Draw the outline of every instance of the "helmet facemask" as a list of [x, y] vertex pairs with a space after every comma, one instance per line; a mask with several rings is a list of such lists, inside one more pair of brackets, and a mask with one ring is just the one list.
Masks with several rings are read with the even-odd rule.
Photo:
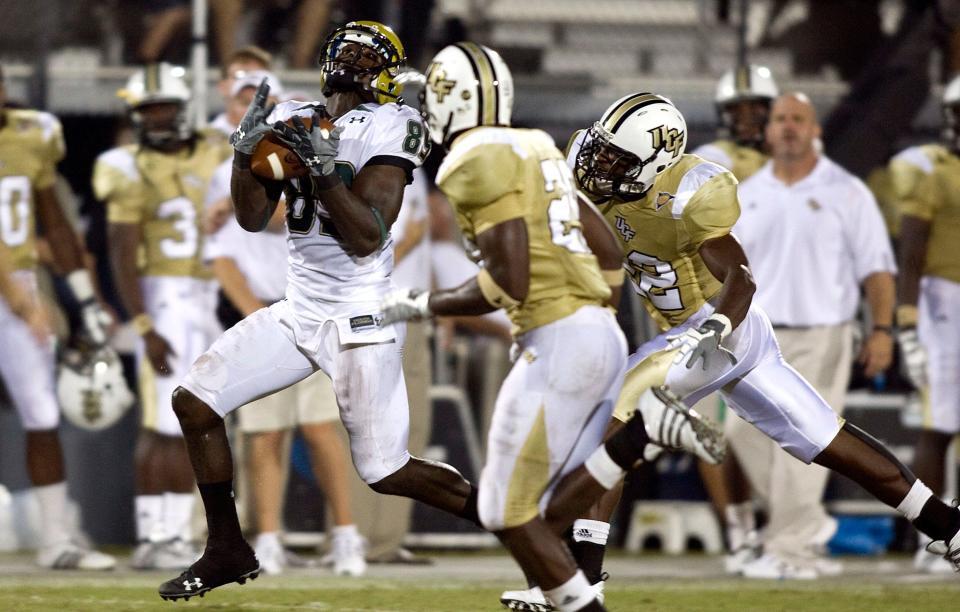
[[732, 140], [739, 146], [748, 147], [761, 151], [765, 146], [765, 129], [769, 119], [772, 100], [765, 97], [750, 97], [735, 100], [717, 105], [720, 126], [722, 135]]
[[[130, 111], [130, 118], [138, 141], [142, 146], [163, 151], [175, 150], [191, 139], [193, 134], [186, 104], [179, 100], [154, 100], [134, 107]], [[169, 110], [159, 108], [169, 106]]]
[[394, 81], [405, 61], [403, 54], [387, 37], [373, 28], [348, 25], [334, 32], [324, 44], [319, 61], [322, 74], [322, 91], [325, 97], [338, 92], [353, 92], [371, 95], [380, 103], [391, 101], [403, 102], [399, 95], [403, 87]]
[[598, 122], [588, 130], [586, 138], [576, 157], [575, 172], [580, 188], [595, 197], [616, 197], [627, 200], [637, 199], [649, 189], [649, 185], [638, 179], [646, 165], [656, 157], [656, 151], [649, 160], [641, 160], [638, 156], [612, 144], [614, 135], [602, 127]]

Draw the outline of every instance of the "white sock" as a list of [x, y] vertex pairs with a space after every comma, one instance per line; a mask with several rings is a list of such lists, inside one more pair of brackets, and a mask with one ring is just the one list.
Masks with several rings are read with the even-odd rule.
[[164, 539], [165, 532], [163, 523], [164, 509], [164, 499], [162, 494], [154, 495], [135, 495], [135, 502], [136, 534], [138, 542], [147, 541], [158, 541]]
[[584, 519], [577, 519], [573, 525], [573, 539], [577, 542], [584, 542], [584, 541], [603, 546], [607, 544], [610, 528], [610, 524], [606, 522]]
[[756, 530], [756, 525], [754, 511], [752, 502], [748, 501], [737, 504], [730, 504], [726, 506], [724, 511], [726, 527], [726, 533], [731, 551], [735, 551], [742, 547], [747, 541], [749, 534]]
[[921, 481], [918, 478], [913, 484], [909, 492], [895, 509], [902, 514], [911, 522], [915, 521], [919, 516], [924, 506], [933, 495], [931, 490]]
[[610, 457], [603, 445], [600, 445], [588, 458], [584, 466], [594, 479], [605, 488], [608, 490], [612, 489], [625, 475], [625, 471], [618, 465]]
[[163, 523], [165, 533], [172, 538], [179, 538], [185, 541], [190, 541], [192, 537], [190, 525], [195, 503], [195, 496], [191, 493], [184, 493], [164, 492], [163, 497]]
[[279, 532], [273, 531], [269, 532], [262, 532], [258, 534], [256, 541], [255, 547], [258, 548], [264, 545], [273, 545], [280, 546]]
[[355, 524], [349, 524], [351, 525], [334, 526], [331, 530], [331, 538], [348, 537], [358, 537], [359, 533]]
[[596, 599], [596, 593], [587, 580], [583, 572], [579, 569], [575, 575], [563, 584], [553, 589], [543, 591], [546, 598], [561, 612], [574, 612], [584, 607]]
[[41, 545], [46, 547], [70, 541], [70, 533], [68, 512], [67, 486], [65, 480], [51, 485], [36, 486], [32, 489], [40, 508], [42, 522]]

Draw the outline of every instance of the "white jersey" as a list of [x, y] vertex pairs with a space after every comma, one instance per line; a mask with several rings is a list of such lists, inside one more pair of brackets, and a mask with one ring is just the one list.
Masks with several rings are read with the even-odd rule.
[[757, 283], [754, 301], [766, 311], [774, 325], [797, 326], [837, 325], [854, 319], [860, 299], [860, 285], [867, 276], [876, 272], [897, 273], [889, 238], [876, 201], [864, 183], [822, 155], [812, 173], [789, 186], [773, 176], [772, 161], [738, 187], [742, 213], [733, 231], [742, 244]]
[[[287, 298], [302, 303], [316, 300], [339, 303], [375, 302], [392, 287], [390, 277], [393, 267], [393, 241], [389, 237], [381, 248], [366, 257], [349, 254], [340, 243], [340, 233], [333, 224], [322, 203], [313, 193], [312, 181], [306, 178], [288, 180], [284, 186], [287, 202], [287, 222], [289, 233], [289, 263]], [[421, 164], [428, 148], [426, 131], [417, 110], [392, 103], [383, 105], [364, 103], [335, 120], [337, 126], [343, 126], [336, 163], [337, 170], [346, 186], [350, 187], [354, 178], [367, 165], [393, 165], [406, 169], [409, 183], [411, 172]], [[316, 103], [289, 101], [278, 105], [268, 119], [270, 123], [297, 116], [312, 116]]]

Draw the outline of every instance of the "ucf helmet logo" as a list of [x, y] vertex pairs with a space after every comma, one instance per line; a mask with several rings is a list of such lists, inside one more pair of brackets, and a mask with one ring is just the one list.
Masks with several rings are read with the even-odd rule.
[[685, 133], [675, 128], [668, 128], [664, 124], [648, 131], [652, 136], [652, 145], [655, 152], [662, 150], [672, 154], [673, 158], [678, 155], [684, 143]]
[[447, 95], [450, 94], [457, 81], [446, 79], [445, 71], [441, 67], [439, 63], [433, 63], [430, 67], [427, 81], [427, 85], [435, 95], [438, 103], [442, 103]]

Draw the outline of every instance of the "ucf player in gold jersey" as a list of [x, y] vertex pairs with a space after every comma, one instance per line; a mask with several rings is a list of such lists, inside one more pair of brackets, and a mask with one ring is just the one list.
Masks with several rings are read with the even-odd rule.
[[188, 566], [196, 559], [193, 550], [185, 544], [193, 505], [193, 474], [177, 419], [171, 407], [171, 394], [194, 360], [207, 348], [219, 331], [212, 318], [215, 308], [209, 273], [202, 264], [200, 220], [205, 193], [214, 169], [229, 155], [230, 147], [221, 135], [195, 133], [188, 122], [187, 109], [190, 93], [183, 79], [183, 68], [160, 63], [134, 73], [123, 92], [138, 142], [106, 151], [97, 160], [93, 180], [95, 194], [107, 203], [108, 236], [115, 283], [124, 306], [142, 340], [138, 360], [143, 426], [136, 454], [137, 491], [135, 501], [138, 545], [130, 563], [137, 569], [177, 569]]
[[6, 108], [2, 74], [0, 70], [0, 241], [12, 268], [10, 281], [19, 286], [19, 303], [0, 302], [0, 374], [26, 431], [27, 469], [42, 514], [43, 532], [36, 562], [43, 567], [65, 569], [110, 569], [116, 564], [113, 557], [88, 550], [74, 542], [68, 511], [68, 499], [61, 445], [58, 436], [60, 411], [54, 391], [54, 360], [52, 335], [38, 340], [29, 325], [15, 314], [29, 308], [36, 315], [43, 308], [37, 298], [37, 226], [42, 226], [58, 272], [63, 273], [80, 306], [87, 340], [98, 346], [104, 345], [110, 318], [96, 300], [90, 274], [84, 267], [84, 254], [79, 240], [63, 214], [54, 191], [57, 164], [66, 153], [60, 122], [52, 114], [33, 110]]
[[[945, 125], [943, 142], [909, 148], [894, 157], [888, 168], [900, 216], [899, 250], [900, 262], [897, 319], [900, 351], [909, 379], [920, 392], [924, 410], [923, 428], [916, 444], [915, 472], [928, 482], [936, 495], [944, 493], [944, 466], [949, 446], [960, 431], [960, 322], [960, 260], [955, 247], [960, 239], [960, 77], [955, 77], [945, 88], [942, 103]], [[920, 550], [915, 558], [916, 569], [933, 572], [953, 570], [950, 564], [943, 563]], [[921, 539], [921, 548], [929, 541]]]
[[[743, 250], [729, 230], [740, 215], [735, 178], [721, 167], [683, 152], [687, 133], [684, 118], [668, 99], [654, 94], [634, 93], [615, 102], [591, 128], [577, 135], [567, 156], [579, 186], [588, 194], [617, 233], [629, 274], [648, 312], [660, 324], [663, 333], [641, 346], [628, 360], [628, 373], [613, 416], [622, 421], [642, 405], [648, 389], [662, 385], [690, 405], [714, 391], [720, 391], [730, 407], [796, 458], [828, 467], [854, 480], [886, 504], [894, 507], [934, 540], [930, 548], [960, 566], [960, 511], [943, 503], [878, 441], [851, 423], [841, 421], [810, 385], [782, 360], [769, 319], [752, 301], [754, 285]], [[589, 458], [584, 468], [571, 473], [559, 485], [551, 503], [568, 510], [578, 504], [586, 511], [589, 501], [602, 487], [611, 490], [601, 507], [612, 512], [615, 486], [624, 463], [609, 450], [618, 433]]]
[[768, 158], [765, 142], [765, 130], [773, 100], [779, 96], [779, 89], [768, 68], [756, 65], [745, 65], [726, 72], [718, 82], [715, 97], [715, 102], [718, 118], [718, 140], [698, 147], [693, 153], [702, 158], [716, 163], [731, 171], [739, 181], [746, 180], [766, 163]]
[[607, 304], [612, 286], [618, 289], [624, 280], [616, 241], [595, 208], [578, 199], [572, 176], [551, 138], [542, 131], [509, 128], [514, 84], [507, 67], [496, 51], [471, 43], [460, 43], [444, 48], [431, 63], [421, 108], [434, 141], [449, 150], [436, 181], [451, 203], [461, 229], [482, 260], [480, 273], [459, 287], [422, 293], [402, 288], [383, 299], [383, 324], [438, 315], [477, 315], [505, 308], [513, 324], [513, 333], [521, 353], [500, 390], [488, 439], [488, 457], [478, 485], [478, 514], [484, 527], [498, 535], [524, 570], [561, 610], [603, 610], [595, 591], [571, 559], [558, 533], [541, 516], [557, 480], [581, 464], [600, 443], [622, 380], [627, 345]]

